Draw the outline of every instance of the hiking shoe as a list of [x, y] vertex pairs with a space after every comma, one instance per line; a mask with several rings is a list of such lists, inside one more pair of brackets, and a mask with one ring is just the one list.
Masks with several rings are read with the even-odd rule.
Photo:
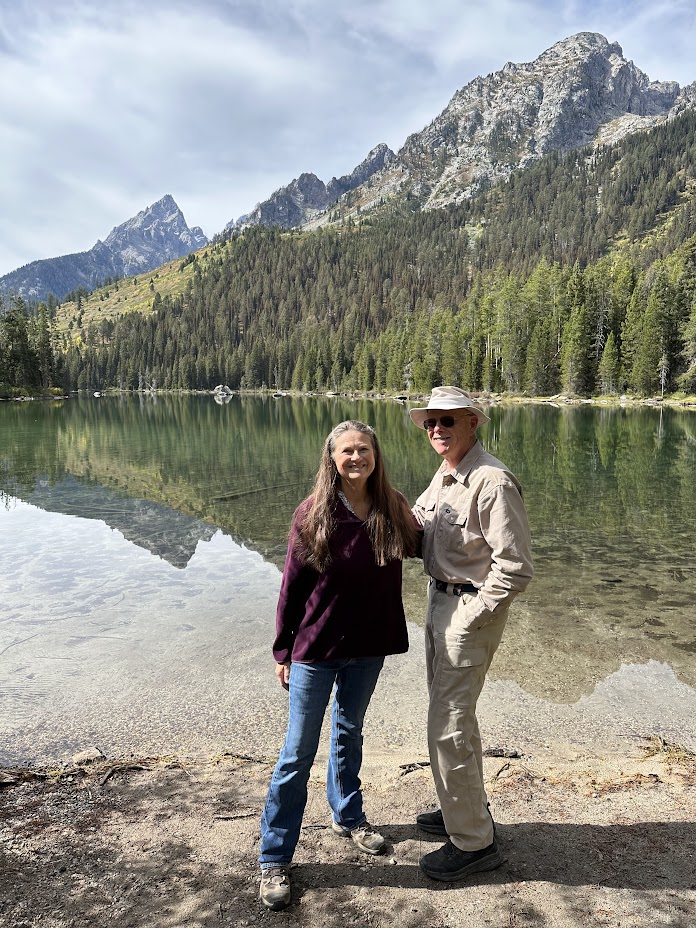
[[432, 812], [428, 812], [417, 815], [416, 820], [417, 826], [423, 831], [431, 834], [447, 836], [447, 832], [444, 821], [442, 810], [438, 809]]
[[462, 851], [448, 840], [441, 848], [422, 857], [420, 861], [420, 868], [425, 874], [433, 879], [448, 882], [456, 881], [474, 873], [493, 870], [502, 864], [502, 858], [495, 841], [485, 849], [474, 851]]
[[337, 823], [332, 821], [332, 831], [337, 835], [347, 838], [351, 838], [358, 849], [366, 853], [373, 855], [379, 854], [386, 848], [386, 842], [383, 836], [379, 834], [366, 820], [352, 829], [345, 828]]
[[492, 813], [490, 807], [490, 801], [487, 804], [487, 810], [490, 817], [493, 830], [493, 838], [495, 843], [497, 834], [497, 830], [495, 821], [493, 818]]
[[291, 892], [289, 870], [288, 866], [275, 866], [261, 869], [260, 900], [268, 909], [276, 911], [286, 908], [290, 904]]
[[[421, 830], [427, 833], [438, 835], [446, 836], [448, 833], [445, 825], [442, 811], [438, 809], [432, 812], [422, 813], [417, 816], [416, 823]], [[487, 803], [487, 809], [490, 816], [493, 828], [493, 836], [495, 841], [496, 835], [496, 824], [492, 816], [490, 809], [490, 803]]]

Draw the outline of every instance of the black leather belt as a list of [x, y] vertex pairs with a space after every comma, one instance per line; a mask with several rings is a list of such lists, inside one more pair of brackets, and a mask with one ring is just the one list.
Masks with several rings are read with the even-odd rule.
[[437, 590], [456, 596], [460, 596], [466, 593], [476, 594], [479, 590], [471, 583], [466, 582], [462, 583], [447, 583], [438, 579], [432, 578], [431, 579]]

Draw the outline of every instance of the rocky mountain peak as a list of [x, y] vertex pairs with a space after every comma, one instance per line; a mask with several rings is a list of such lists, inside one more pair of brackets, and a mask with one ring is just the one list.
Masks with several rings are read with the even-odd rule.
[[[349, 201], [338, 200], [338, 213], [343, 216], [377, 207], [384, 202], [407, 194], [424, 208], [441, 207], [472, 196], [483, 187], [505, 180], [515, 169], [523, 167], [550, 151], [565, 151], [592, 143], [614, 142], [630, 132], [646, 129], [694, 104], [694, 93], [680, 92], [679, 84], [671, 81], [653, 82], [632, 62], [624, 58], [621, 46], [598, 33], [582, 32], [555, 43], [530, 63], [507, 63], [501, 70], [475, 79], [455, 93], [447, 107], [422, 132], [411, 134], [398, 154], [371, 176], [370, 183], [355, 188]], [[328, 223], [332, 217], [326, 214], [315, 219], [312, 225]]]
[[199, 227], [189, 228], [183, 215], [171, 194], [167, 195], [112, 230], [104, 241], [98, 240], [89, 251], [34, 262], [0, 278], [0, 293], [14, 292], [27, 299], [44, 299], [50, 292], [60, 299], [67, 293], [79, 287], [93, 289], [97, 282], [109, 277], [123, 277], [152, 270], [171, 260], [185, 256], [207, 244], [208, 240]]
[[396, 156], [385, 143], [380, 143], [368, 153], [366, 157], [351, 173], [340, 178], [332, 178], [327, 187], [327, 193], [330, 199], [335, 200], [344, 193], [355, 188], [368, 180], [371, 176], [382, 168]]
[[111, 231], [103, 244], [116, 255], [120, 255], [123, 261], [123, 275], [126, 276], [140, 271], [154, 248], [164, 256], [160, 263], [186, 254], [206, 244], [208, 240], [199, 228], [189, 229], [183, 214], [171, 195], [167, 194], [161, 199]]
[[[619, 43], [610, 43], [605, 36], [599, 33], [587, 32], [581, 32], [558, 41], [548, 49], [541, 53], [532, 65], [549, 65], [556, 61], [566, 62], [569, 58], [590, 57], [597, 54], [607, 58], [613, 55], [623, 59], [623, 51]], [[527, 64], [520, 67], [529, 67]]]
[[252, 212], [228, 223], [227, 228], [240, 229], [253, 225], [278, 226], [285, 228], [293, 228], [305, 225], [333, 205], [340, 197], [364, 183], [395, 156], [385, 143], [379, 143], [350, 174], [338, 178], [334, 177], [326, 184], [313, 173], [304, 173], [272, 194], [266, 201], [258, 204]]

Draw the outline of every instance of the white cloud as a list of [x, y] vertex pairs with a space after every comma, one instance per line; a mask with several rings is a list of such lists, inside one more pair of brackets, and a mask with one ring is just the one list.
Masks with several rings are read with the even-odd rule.
[[202, 0], [195, 6], [180, 0], [158, 0], [142, 5], [130, 0], [20, 0], [0, 13], [0, 82], [5, 89], [0, 104], [0, 274], [34, 259], [86, 249], [117, 225], [166, 193], [172, 193], [191, 224], [199, 224], [210, 235], [306, 169], [324, 178], [348, 172], [381, 140], [398, 149], [408, 134], [425, 126], [446, 104], [454, 92], [478, 74], [497, 70], [507, 61], [530, 61], [551, 44], [576, 31], [599, 31], [623, 46], [625, 54], [654, 79], [693, 80], [692, 51], [696, 30], [691, 0], [669, 4], [590, 2], [545, 3], [540, 0], [483, 0], [477, 5], [451, 0], [283, 0]]

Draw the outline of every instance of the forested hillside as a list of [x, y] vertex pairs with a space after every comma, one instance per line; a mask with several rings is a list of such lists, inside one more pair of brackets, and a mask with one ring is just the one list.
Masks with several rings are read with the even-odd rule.
[[[309, 390], [426, 391], [436, 382], [453, 382], [474, 390], [582, 394], [633, 391], [642, 395], [696, 389], [696, 114], [688, 112], [650, 132], [627, 137], [617, 146], [548, 156], [503, 184], [458, 207], [409, 215], [407, 206], [382, 217], [303, 234], [251, 228], [208, 249], [204, 259], [189, 256], [181, 291], [162, 296], [153, 282], [152, 309], [76, 326], [55, 345], [59, 375], [68, 388], [142, 387], [208, 389], [222, 382], [233, 388], [261, 386]], [[6, 320], [0, 327], [0, 381], [12, 384], [16, 371]]]

